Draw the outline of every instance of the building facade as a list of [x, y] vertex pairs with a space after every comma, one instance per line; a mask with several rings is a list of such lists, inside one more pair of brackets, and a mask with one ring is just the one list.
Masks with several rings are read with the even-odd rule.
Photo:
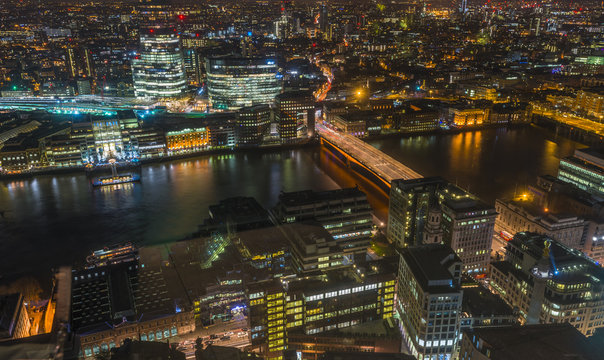
[[270, 58], [248, 58], [228, 56], [221, 57], [210, 57], [206, 59], [206, 69], [210, 101], [214, 109], [237, 109], [248, 106], [273, 103], [275, 98], [281, 91], [281, 82], [278, 76], [278, 68], [274, 59]]
[[403, 327], [403, 339], [412, 354], [420, 360], [452, 359], [456, 352], [459, 336], [463, 291], [461, 287], [461, 279], [462, 263], [460, 258], [447, 246], [440, 244], [431, 244], [414, 247], [408, 247], [401, 250], [398, 274], [398, 287], [397, 308]]
[[604, 327], [604, 269], [581, 253], [543, 235], [523, 232], [517, 234], [509, 241], [505, 260], [492, 263], [490, 269], [490, 285], [511, 306], [517, 308], [522, 320], [527, 324], [568, 322], [586, 336], [591, 336], [597, 328]]
[[176, 29], [166, 28], [151, 28], [140, 30], [140, 48], [138, 56], [132, 60], [132, 74], [134, 83], [135, 93], [136, 97], [149, 98], [178, 98], [185, 94], [187, 82], [183, 56], [179, 36]]
[[288, 338], [297, 334], [313, 335], [376, 320], [393, 317], [396, 281], [394, 265], [385, 261], [377, 261], [360, 273], [352, 270], [332, 270], [321, 275], [287, 280], [273, 280], [249, 284], [246, 293], [249, 303], [250, 338], [253, 347], [259, 350], [268, 359], [279, 359], [288, 347]]
[[604, 154], [598, 150], [589, 148], [591, 149], [576, 149], [574, 156], [563, 159], [560, 162], [558, 174], [558, 178], [562, 180], [573, 184], [581, 189], [598, 196], [604, 196]]

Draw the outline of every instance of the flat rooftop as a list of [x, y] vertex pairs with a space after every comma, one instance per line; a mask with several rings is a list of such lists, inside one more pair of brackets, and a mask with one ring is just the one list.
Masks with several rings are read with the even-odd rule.
[[347, 188], [325, 191], [318, 191], [308, 190], [293, 192], [282, 192], [279, 196], [280, 203], [287, 206], [296, 206], [333, 201], [338, 201], [351, 198], [361, 198], [366, 199], [366, 194], [357, 188]]
[[545, 324], [505, 327], [490, 327], [478, 328], [465, 333], [471, 337], [476, 336], [484, 341], [484, 346], [490, 350], [490, 360], [546, 360], [559, 359], [592, 360], [601, 359], [604, 352], [604, 345], [596, 343], [593, 338], [588, 339], [570, 324]]
[[[405, 248], [401, 250], [402, 257], [411, 270], [415, 278], [423, 289], [431, 293], [444, 293], [458, 291], [459, 287], [455, 282], [453, 276], [447, 268], [455, 262], [462, 263], [458, 256], [447, 246], [439, 244], [430, 244], [414, 247]], [[451, 284], [449, 285], [440, 285], [442, 284]]]
[[513, 310], [505, 302], [505, 301], [479, 284], [478, 287], [463, 288], [463, 293], [462, 312], [474, 317], [484, 315], [513, 315]]

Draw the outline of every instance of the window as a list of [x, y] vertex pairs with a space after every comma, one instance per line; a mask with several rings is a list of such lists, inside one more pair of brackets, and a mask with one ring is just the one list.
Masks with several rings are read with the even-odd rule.
[[177, 329], [174, 325], [171, 330], [171, 334], [172, 336], [176, 336], [178, 333]]

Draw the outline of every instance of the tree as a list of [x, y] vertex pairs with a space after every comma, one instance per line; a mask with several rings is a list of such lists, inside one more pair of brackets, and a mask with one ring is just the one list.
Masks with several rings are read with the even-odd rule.
[[42, 293], [42, 288], [38, 280], [30, 276], [19, 278], [19, 279], [7, 286], [0, 286], [0, 294], [7, 295], [9, 294], [20, 293], [23, 295], [25, 302], [40, 301]]

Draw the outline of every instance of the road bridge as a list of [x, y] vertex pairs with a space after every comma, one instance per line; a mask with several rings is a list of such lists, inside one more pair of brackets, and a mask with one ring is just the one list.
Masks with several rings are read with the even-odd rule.
[[331, 129], [322, 124], [316, 124], [316, 130], [321, 138], [321, 143], [332, 151], [344, 162], [355, 169], [359, 173], [378, 185], [388, 194], [390, 188], [390, 184], [393, 180], [400, 179], [408, 180], [413, 179], [422, 178], [422, 175], [389, 156], [381, 151], [361, 140], [351, 135], [341, 133]]

